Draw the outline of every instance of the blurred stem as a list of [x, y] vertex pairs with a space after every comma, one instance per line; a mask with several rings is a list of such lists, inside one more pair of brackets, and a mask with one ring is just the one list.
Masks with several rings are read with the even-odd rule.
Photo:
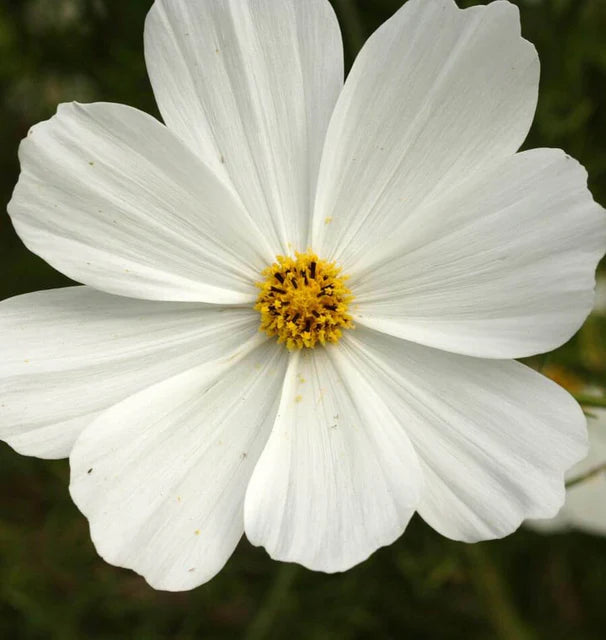
[[580, 404], [591, 407], [606, 407], [606, 397], [598, 397], [589, 395], [579, 394], [573, 394], [575, 398]]
[[348, 44], [348, 48], [354, 58], [360, 50], [364, 42], [365, 37], [364, 29], [357, 6], [356, 0], [334, 0], [334, 4], [340, 17], [343, 30], [347, 38]]
[[568, 489], [587, 480], [588, 480], [597, 475], [606, 471], [606, 462], [572, 479], [566, 483], [566, 488]]
[[281, 610], [299, 570], [298, 564], [284, 563], [280, 567], [270, 588], [255, 617], [252, 621], [245, 636], [246, 640], [262, 640], [268, 637], [274, 622]]
[[469, 561], [471, 577], [478, 595], [484, 602], [495, 632], [496, 636], [502, 640], [534, 640], [534, 635], [520, 617], [511, 598], [506, 584], [498, 568], [492, 560], [489, 553], [479, 544], [466, 544], [464, 548]]

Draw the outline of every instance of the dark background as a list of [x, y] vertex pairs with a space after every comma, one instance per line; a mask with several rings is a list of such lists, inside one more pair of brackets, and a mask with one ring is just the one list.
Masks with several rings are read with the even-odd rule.
[[[522, 529], [505, 540], [469, 546], [443, 539], [416, 517], [400, 541], [345, 574], [329, 576], [270, 561], [264, 552], [243, 541], [224, 571], [209, 584], [182, 595], [154, 592], [136, 574], [108, 566], [95, 555], [85, 521], [68, 499], [68, 462], [48, 462], [21, 457], [0, 442], [0, 638], [18, 639], [102, 639], [284, 638], [295, 639], [412, 638], [603, 639], [606, 635], [606, 539], [577, 533], [542, 536]], [[157, 115], [145, 69], [142, 47], [143, 20], [152, 0], [0, 0], [0, 299], [33, 290], [61, 286], [68, 281], [26, 250], [13, 232], [5, 209], [18, 176], [17, 147], [31, 125], [52, 115], [58, 103], [70, 100], [123, 102]], [[519, 0], [524, 35], [537, 46], [543, 67], [538, 115], [526, 145], [561, 147], [586, 165], [595, 199], [606, 205], [606, 0]], [[577, 382], [606, 385], [606, 327], [603, 320], [592, 316], [574, 340], [549, 358], [549, 369]], [[366, 37], [401, 5], [401, 0], [332, 0], [344, 31], [349, 64]], [[531, 364], [545, 366], [545, 359], [534, 359]], [[465, 7], [479, 2], [459, 2]]]

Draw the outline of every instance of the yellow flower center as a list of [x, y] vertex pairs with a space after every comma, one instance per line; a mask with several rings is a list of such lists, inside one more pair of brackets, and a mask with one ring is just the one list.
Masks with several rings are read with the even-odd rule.
[[352, 318], [347, 312], [353, 297], [349, 289], [345, 286], [346, 276], [341, 275], [341, 269], [333, 262], [328, 262], [320, 259], [310, 250], [304, 253], [297, 252], [295, 258], [279, 255], [276, 262], [263, 271], [264, 281], [257, 283], [260, 292], [255, 308], [261, 315], [261, 330], [271, 337], [278, 336], [278, 343], [283, 343], [290, 351], [305, 348], [314, 348], [317, 344], [336, 343], [342, 335], [342, 329], [354, 328]]

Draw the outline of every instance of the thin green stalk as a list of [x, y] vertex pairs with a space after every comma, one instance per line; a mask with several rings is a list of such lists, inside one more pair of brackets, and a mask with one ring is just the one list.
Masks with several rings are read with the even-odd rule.
[[568, 489], [574, 486], [582, 483], [603, 472], [606, 471], [606, 463], [604, 463], [591, 469], [588, 471], [572, 479], [566, 483], [566, 488]]
[[262, 640], [268, 637], [271, 631], [272, 627], [282, 608], [290, 590], [299, 571], [299, 565], [288, 563], [284, 563], [280, 567], [270, 588], [255, 617], [252, 621], [245, 636], [246, 640]]
[[575, 398], [580, 404], [591, 407], [606, 407], [606, 397], [598, 397], [590, 395], [582, 394], [573, 394]]
[[479, 544], [469, 544], [464, 546], [465, 551], [468, 558], [471, 575], [478, 597], [483, 601], [490, 619], [496, 636], [502, 640], [534, 640], [535, 636], [520, 617], [511, 598], [508, 588], [498, 568], [494, 563], [484, 547]]

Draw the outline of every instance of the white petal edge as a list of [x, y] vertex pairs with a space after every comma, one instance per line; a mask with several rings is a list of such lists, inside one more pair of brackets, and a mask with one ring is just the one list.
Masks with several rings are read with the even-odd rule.
[[539, 63], [535, 48], [520, 36], [519, 10], [508, 2], [494, 2], [460, 11], [453, 0], [410, 0], [369, 39], [356, 60], [331, 119], [322, 160], [313, 223], [312, 247], [324, 256], [339, 261], [349, 273], [355, 271], [356, 263], [370, 253], [375, 255], [383, 240], [398, 231], [417, 207], [469, 177], [481, 173], [518, 150], [532, 124], [538, 93]]
[[587, 187], [587, 173], [580, 164], [558, 149], [535, 149], [506, 158], [479, 179], [469, 181], [438, 200], [422, 207], [405, 223], [400, 236], [392, 237], [381, 247], [375, 265], [360, 269], [348, 283], [356, 295], [355, 320], [360, 324], [406, 339], [449, 351], [487, 358], [518, 358], [552, 350], [567, 341], [582, 325], [593, 305], [596, 266], [606, 250], [606, 212], [593, 199]]
[[178, 301], [199, 301], [220, 304], [247, 304], [255, 299], [254, 281], [260, 271], [274, 256], [235, 196], [208, 167], [162, 124], [147, 114], [123, 105], [100, 103], [86, 105], [62, 104], [54, 117], [33, 127], [20, 147], [21, 174], [8, 209], [15, 229], [28, 248], [72, 279], [110, 293], [139, 298]]
[[0, 303], [0, 437], [20, 453], [45, 458], [62, 458], [68, 456], [79, 433], [104, 410], [143, 389], [192, 367], [236, 351], [258, 332], [258, 315], [253, 310], [211, 307], [199, 304], [144, 301], [108, 295], [87, 287], [71, 287], [16, 296]]
[[477, 359], [435, 350], [366, 329], [359, 328], [343, 337], [342, 342], [357, 368], [399, 419], [418, 455], [424, 477], [424, 487], [418, 511], [422, 518], [439, 533], [452, 539], [469, 542], [503, 537], [513, 532], [525, 518], [553, 517], [564, 503], [564, 473], [587, 453], [586, 421], [582, 410], [569, 394], [553, 382], [515, 361]]
[[209, 580], [223, 567], [235, 548], [243, 532], [243, 501], [249, 477], [268, 437], [274, 419], [287, 360], [286, 352], [271, 341], [258, 346], [261, 336], [242, 346], [240, 354], [186, 372], [135, 395], [104, 413], [84, 431], [76, 443], [70, 459], [72, 473], [70, 491], [75, 503], [89, 520], [92, 539], [99, 554], [111, 564], [132, 569], [143, 576], [152, 587], [171, 592], [191, 589]]
[[575, 529], [596, 535], [606, 535], [606, 472], [604, 468], [606, 461], [606, 409], [589, 408], [588, 412], [589, 454], [585, 459], [573, 467], [567, 474], [567, 480], [572, 481], [601, 469], [601, 471], [567, 489], [566, 502], [555, 518], [544, 520], [533, 520], [526, 522], [528, 526], [540, 532], [549, 533], [570, 529]]
[[406, 435], [387, 406], [380, 401], [370, 385], [362, 379], [337, 345], [292, 355], [283, 388], [279, 411], [268, 443], [255, 469], [246, 494], [245, 509], [245, 532], [252, 545], [263, 545], [273, 559], [300, 563], [309, 569], [330, 572], [343, 571], [363, 561], [378, 548], [391, 543], [402, 534], [416, 507], [420, 493], [421, 476], [416, 455]]
[[147, 66], [156, 98], [165, 122], [196, 153], [234, 188], [277, 253], [290, 253], [294, 249], [305, 250], [316, 187], [320, 157], [329, 120], [343, 84], [343, 48], [337, 19], [328, 0], [204, 0], [156, 0], [147, 18], [145, 29], [145, 49]]

